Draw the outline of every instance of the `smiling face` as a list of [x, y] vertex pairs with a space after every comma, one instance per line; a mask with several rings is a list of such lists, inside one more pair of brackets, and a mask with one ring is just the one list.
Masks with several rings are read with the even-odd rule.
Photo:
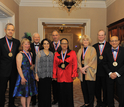
[[99, 31], [98, 34], [98, 39], [101, 43], [102, 42], [104, 41], [106, 36], [104, 31]]
[[27, 39], [26, 41], [24, 41], [23, 45], [22, 43], [23, 50], [28, 51], [30, 47], [30, 43]]
[[37, 33], [35, 33], [33, 37], [34, 44], [35, 42], [36, 44], [39, 43], [40, 39], [40, 35]]
[[43, 42], [43, 47], [45, 50], [49, 50], [50, 46], [49, 42], [46, 40]]
[[13, 36], [15, 32], [14, 27], [13, 25], [8, 25], [6, 29], [4, 29], [4, 30], [6, 34], [6, 35], [9, 39], [13, 37], [11, 36]]
[[89, 44], [89, 39], [88, 38], [84, 38], [82, 41], [84, 47], [87, 47]]
[[60, 36], [58, 32], [56, 31], [55, 30], [52, 34], [52, 37], [54, 42], [58, 42]]
[[112, 36], [110, 39], [110, 43], [115, 50], [119, 45], [120, 42], [118, 37], [116, 36]]

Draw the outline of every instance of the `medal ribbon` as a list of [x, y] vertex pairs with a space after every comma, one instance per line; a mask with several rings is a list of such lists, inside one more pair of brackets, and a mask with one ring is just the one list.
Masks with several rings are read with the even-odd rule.
[[112, 52], [115, 63], [116, 62], [119, 50], [119, 46], [118, 49], [116, 53], [116, 54], [115, 56], [113, 52]]
[[62, 50], [61, 53], [63, 64], [67, 53], [67, 51], [66, 49], [64, 56]]
[[26, 50], [23, 50], [24, 54], [25, 54], [29, 61], [30, 65], [32, 65], [32, 59], [30, 54], [30, 52], [28, 57], [27, 53], [24, 51]]
[[39, 46], [37, 49], [35, 45], [35, 53], [37, 54], [39, 51]]
[[60, 44], [60, 42], [59, 40], [56, 47], [55, 42], [53, 42], [54, 48], [56, 52]]
[[100, 46], [99, 44], [99, 51], [101, 56], [102, 54], [106, 44], [106, 41], [104, 45], [101, 50]]
[[84, 49], [83, 47], [83, 52], [82, 57], [84, 61], [84, 58], [86, 54], [88, 47], [87, 47], [84, 53]]
[[13, 43], [12, 41], [10, 46], [7, 36], [6, 38], [6, 36], [5, 35], [7, 45], [10, 52], [12, 51]]

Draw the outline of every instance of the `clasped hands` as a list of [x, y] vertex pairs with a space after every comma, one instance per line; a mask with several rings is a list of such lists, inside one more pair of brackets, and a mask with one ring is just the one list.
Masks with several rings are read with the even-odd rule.
[[84, 74], [86, 74], [86, 72], [85, 72], [87, 68], [85, 67], [81, 68], [83, 67], [79, 67], [80, 72]]
[[110, 78], [113, 79], [117, 78], [117, 74], [114, 72], [110, 74]]

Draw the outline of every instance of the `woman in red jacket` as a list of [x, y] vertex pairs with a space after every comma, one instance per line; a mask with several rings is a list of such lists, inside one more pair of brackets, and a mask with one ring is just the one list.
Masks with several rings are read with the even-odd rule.
[[75, 51], [69, 49], [68, 43], [69, 43], [67, 39], [65, 38], [64, 38], [60, 40], [61, 48], [62, 48], [61, 51], [55, 53], [54, 59], [53, 70], [53, 78], [55, 81], [56, 79], [59, 84], [59, 107], [74, 107], [73, 98], [73, 80], [78, 76], [77, 69], [77, 59]]

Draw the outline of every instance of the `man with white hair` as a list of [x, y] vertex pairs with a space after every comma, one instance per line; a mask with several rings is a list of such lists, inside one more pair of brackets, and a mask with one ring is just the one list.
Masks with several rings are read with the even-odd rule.
[[[39, 48], [40, 42], [39, 44], [40, 40], [40, 35], [38, 33], [34, 33], [32, 39], [33, 39], [33, 43], [31, 43], [31, 52], [33, 53], [33, 57], [32, 60], [33, 64], [35, 64], [36, 53], [37, 54], [39, 50]], [[36, 95], [32, 97], [32, 105], [36, 105]]]

